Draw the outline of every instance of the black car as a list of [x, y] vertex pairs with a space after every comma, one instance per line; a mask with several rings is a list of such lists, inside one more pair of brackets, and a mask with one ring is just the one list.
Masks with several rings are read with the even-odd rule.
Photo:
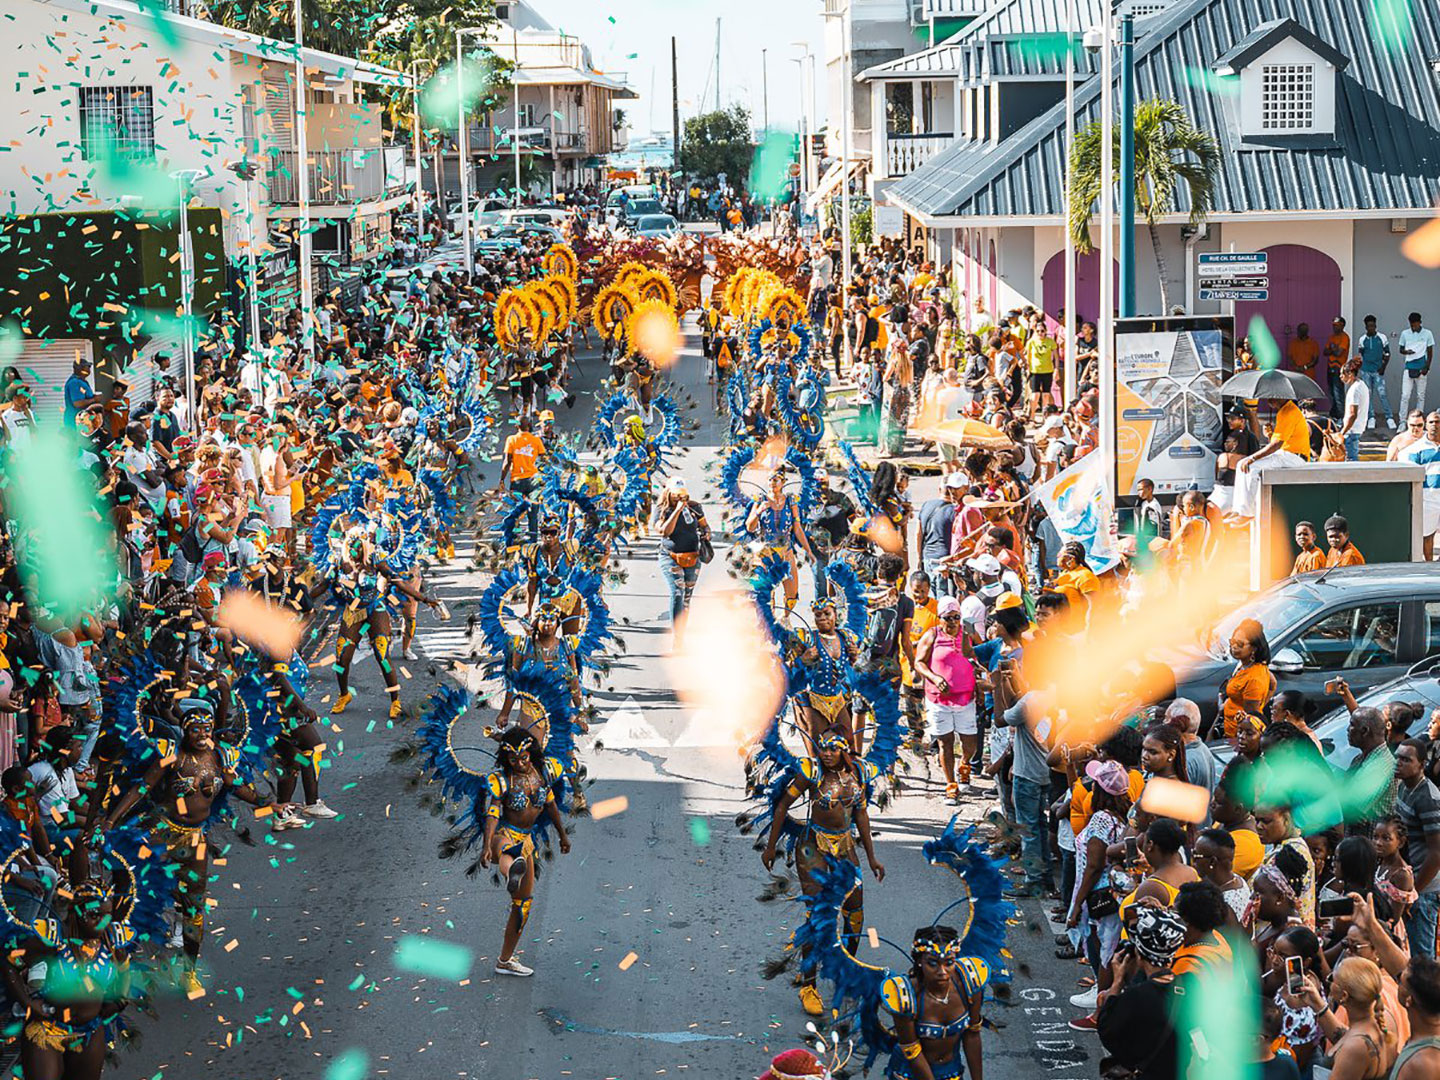
[[1241, 620], [1252, 617], [1263, 626], [1271, 649], [1270, 669], [1280, 690], [1298, 689], [1325, 711], [1338, 705], [1340, 700], [1324, 688], [1333, 677], [1343, 676], [1356, 696], [1406, 674], [1419, 660], [1440, 654], [1440, 572], [1425, 564], [1385, 564], [1369, 566], [1334, 568], [1289, 578], [1246, 601], [1208, 631], [1198, 645], [1157, 659], [1167, 662], [1177, 671], [1177, 695], [1195, 700], [1207, 720], [1217, 712], [1220, 687], [1235, 667], [1227, 649], [1232, 632]]
[[643, 217], [653, 215], [662, 215], [667, 212], [659, 201], [655, 199], [633, 199], [622, 205], [622, 215], [624, 222], [632, 227], [637, 220]]

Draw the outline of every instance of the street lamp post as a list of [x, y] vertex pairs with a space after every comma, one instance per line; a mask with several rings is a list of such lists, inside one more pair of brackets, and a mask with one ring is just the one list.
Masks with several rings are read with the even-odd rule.
[[514, 127], [512, 133], [512, 143], [514, 155], [514, 180], [515, 184], [514, 205], [518, 209], [521, 203], [520, 119], [519, 76], [518, 30], [512, 27], [512, 49], [513, 55], [512, 78], [512, 90], [514, 117]]
[[179, 246], [181, 276], [180, 287], [180, 298], [182, 329], [182, 345], [187, 413], [191, 423], [195, 423], [195, 350], [192, 327], [194, 286], [195, 282], [193, 247], [189, 231], [188, 208], [195, 179], [203, 174], [203, 170], [180, 170], [170, 174], [180, 187]]
[[1100, 361], [1099, 365], [1100, 427], [1099, 450], [1104, 471], [1104, 485], [1113, 507], [1115, 498], [1116, 438], [1116, 378], [1114, 340], [1115, 306], [1115, 183], [1113, 58], [1114, 54], [1114, 13], [1108, 1], [1102, 7], [1101, 60], [1101, 171], [1100, 198], [1101, 235], [1100, 254]]
[[303, 52], [302, 0], [294, 0], [295, 90], [295, 125], [297, 152], [298, 217], [296, 228], [299, 250], [299, 274], [301, 317], [301, 354], [309, 353], [313, 343], [314, 303], [314, 290], [312, 274], [312, 236], [310, 226], [310, 198], [307, 126], [308, 116], [305, 101], [308, 87]]
[[1121, 131], [1120, 160], [1121, 170], [1119, 260], [1120, 266], [1120, 316], [1126, 319], [1137, 315], [1135, 238], [1136, 214], [1134, 48], [1134, 23], [1132, 14], [1125, 14], [1120, 18], [1118, 46], [1121, 64]]
[[842, 87], [842, 159], [840, 185], [842, 200], [842, 288], [841, 321], [844, 359], [847, 366], [851, 363], [850, 320], [848, 304], [851, 288], [852, 249], [851, 226], [851, 203], [849, 186], [851, 157], [851, 131], [853, 124], [853, 73], [851, 69], [851, 4], [847, 0], [841, 12], [823, 12], [825, 18], [839, 18], [841, 22]]
[[476, 32], [476, 28], [462, 28], [456, 30], [457, 125], [458, 170], [460, 175], [461, 207], [466, 274], [473, 278], [474, 270], [474, 255], [469, 190], [469, 170], [470, 164], [468, 148], [467, 111], [464, 96], [463, 70], [464, 62], [462, 43], [464, 35]]
[[413, 149], [415, 161], [415, 189], [416, 237], [417, 255], [424, 238], [424, 203], [422, 153], [420, 122], [420, 82], [418, 72], [418, 61], [412, 61], [412, 123]]

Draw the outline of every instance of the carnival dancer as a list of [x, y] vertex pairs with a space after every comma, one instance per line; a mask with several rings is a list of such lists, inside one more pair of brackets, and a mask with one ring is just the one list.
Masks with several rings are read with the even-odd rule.
[[498, 975], [529, 977], [535, 972], [514, 956], [530, 912], [537, 873], [536, 847], [532, 831], [542, 814], [556, 830], [561, 854], [568, 854], [572, 846], [551, 786], [558, 776], [559, 762], [543, 757], [540, 741], [528, 730], [517, 725], [502, 733], [499, 762], [486, 778], [489, 797], [479, 862], [481, 868], [496, 864], [512, 900], [495, 969]]
[[[808, 801], [808, 819], [795, 846], [795, 864], [803, 895], [815, 895], [820, 888], [813, 875], [825, 867], [827, 857], [848, 860], [858, 866], [858, 847], [862, 846], [875, 881], [883, 882], [885, 870], [875, 855], [867, 807], [868, 798], [865, 766], [852, 758], [849, 732], [833, 726], [813, 742], [815, 757], [801, 757], [798, 772], [776, 804], [762, 859], [767, 870], [773, 870], [780, 838], [787, 826], [789, 809], [803, 796]], [[845, 900], [845, 932], [853, 952], [864, 927], [863, 892], [857, 887]], [[824, 1008], [812, 972], [803, 977], [799, 997], [808, 1015], [823, 1016]]]
[[[561, 633], [561, 611], [548, 601], [535, 612], [529, 634], [509, 636], [505, 652], [505, 671], [507, 675], [533, 664], [555, 673], [568, 691], [572, 705], [578, 708], [583, 704], [583, 690], [580, 677], [580, 663], [576, 653], [578, 638]], [[513, 689], [507, 680], [505, 697], [496, 722], [497, 731], [508, 727], [516, 699]], [[522, 726], [535, 730], [542, 745], [548, 741], [548, 719], [544, 717], [528, 717]], [[580, 721], [581, 731], [588, 731], [588, 725]]]
[[905, 975], [891, 975], [882, 986], [883, 1009], [892, 1017], [896, 1044], [885, 1075], [892, 1080], [957, 1080], [967, 1074], [975, 1080], [984, 1080], [981, 1048], [982, 1006], [990, 969], [982, 959], [962, 955], [959, 933], [952, 926], [934, 925], [918, 929], [913, 937], [910, 968]]
[[90, 872], [90, 859], [83, 843], [74, 842], [69, 862], [69, 903], [62, 917], [47, 916], [20, 924], [6, 907], [11, 944], [4, 967], [5, 988], [27, 1017], [20, 1030], [20, 1067], [26, 1080], [100, 1080], [112, 1031], [131, 995], [129, 960], [135, 936], [129, 920], [135, 903], [134, 876], [126, 863], [107, 848], [102, 857], [117, 870], [111, 882]]
[[796, 549], [803, 550], [813, 563], [817, 560], [804, 529], [804, 517], [796, 497], [785, 490], [786, 470], [782, 465], [770, 472], [768, 496], [753, 501], [745, 520], [746, 531], [764, 542], [764, 554], [775, 553], [788, 564], [789, 572], [782, 583], [787, 617], [798, 599], [798, 564]]
[[339, 694], [331, 710], [332, 714], [341, 714], [347, 709], [354, 696], [349, 687], [349, 668], [362, 635], [367, 637], [385, 682], [390, 702], [389, 717], [398, 719], [402, 708], [398, 678], [390, 657], [392, 642], [392, 619], [385, 597], [392, 590], [439, 611], [442, 606], [437, 598], [427, 596], [395, 574], [379, 556], [374, 542], [363, 527], [355, 527], [344, 535], [331, 588], [343, 604], [337, 638], [335, 669]]
[[847, 740], [854, 745], [854, 731], [850, 705], [848, 673], [855, 669], [859, 661], [860, 643], [856, 633], [840, 625], [836, 602], [831, 596], [821, 596], [812, 603], [814, 631], [802, 627], [795, 631], [794, 643], [799, 652], [798, 660], [806, 672], [806, 686], [795, 697], [808, 745], [815, 746], [823, 730], [834, 727], [844, 731]]
[[463, 448], [445, 432], [443, 422], [437, 417], [432, 417], [426, 422], [424, 438], [418, 442], [418, 479], [431, 494], [434, 523], [433, 539], [437, 558], [444, 563], [454, 558], [454, 544], [450, 532], [456, 510], [450, 487], [469, 465], [469, 459]]
[[[846, 897], [861, 885], [858, 868], [852, 863], [832, 857], [815, 875], [819, 890], [805, 897], [808, 917], [793, 939], [797, 949], [809, 949], [801, 971], [812, 968], [835, 984], [836, 1024], [858, 1023], [860, 1037], [868, 1052], [862, 1068], [867, 1070], [881, 1054], [890, 1057], [885, 1075], [892, 1080], [957, 1080], [966, 1075], [983, 1080], [981, 1035], [985, 987], [991, 982], [1008, 980], [1005, 945], [1006, 925], [1015, 913], [1014, 905], [1003, 899], [1002, 863], [990, 858], [972, 826], [961, 829], [953, 818], [942, 835], [923, 844], [922, 851], [929, 864], [951, 870], [961, 882], [960, 897], [940, 912], [932, 923], [915, 931], [907, 954], [908, 966], [903, 972], [858, 960], [846, 937]], [[963, 906], [968, 910], [963, 934], [942, 921], [950, 911]]]
[[[207, 827], [223, 796], [230, 793], [256, 808], [273, 806], [273, 797], [260, 794], [242, 774], [242, 752], [236, 745], [215, 741], [215, 708], [209, 700], [194, 698], [180, 701], [181, 735], [178, 741], [154, 739], [154, 757], [139, 783], [121, 796], [105, 817], [101, 828], [107, 832], [121, 823], [147, 795], [159, 815], [150, 830], [152, 844], [164, 850], [175, 871], [176, 897], [187, 964], [183, 978], [187, 993], [203, 990], [195, 970], [204, 936], [205, 895], [209, 879], [210, 853], [206, 839]], [[268, 739], [263, 749], [268, 757]]]
[[581, 562], [580, 543], [576, 540], [562, 537], [563, 524], [558, 514], [546, 513], [541, 518], [538, 542], [527, 545], [521, 549], [519, 560], [526, 573], [526, 598], [525, 619], [530, 619], [535, 612], [537, 602], [554, 607], [562, 617], [562, 633], [571, 635], [579, 633], [583, 614], [581, 597], [566, 583], [571, 573]]

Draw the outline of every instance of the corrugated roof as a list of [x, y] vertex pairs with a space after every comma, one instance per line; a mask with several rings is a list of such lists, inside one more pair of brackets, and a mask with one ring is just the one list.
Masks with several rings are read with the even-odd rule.
[[[1219, 139], [1222, 165], [1212, 210], [1216, 213], [1429, 209], [1440, 196], [1440, 84], [1430, 60], [1440, 54], [1440, 4], [1413, 4], [1408, 37], [1391, 52], [1376, 44], [1368, 18], [1369, 5], [1349, 0], [1188, 0], [1148, 21], [1136, 46], [1137, 98], [1163, 97], [1181, 102], [1196, 125]], [[1063, 102], [999, 145], [956, 143], [888, 190], [885, 197], [922, 217], [1062, 217], [1064, 110]], [[1221, 80], [1209, 70], [1216, 59], [1247, 37], [1259, 22], [1293, 18], [1351, 60], [1337, 80], [1336, 131], [1334, 142], [1258, 146], [1241, 140], [1238, 125], [1238, 80]], [[1099, 79], [1090, 77], [1076, 92], [1077, 127], [1098, 119]], [[1189, 213], [1182, 190], [1178, 212]]]
[[1348, 65], [1349, 60], [1333, 46], [1293, 19], [1274, 19], [1261, 24], [1238, 43], [1215, 60], [1211, 68], [1224, 74], [1237, 73], [1270, 50], [1282, 40], [1293, 38], [1341, 70]]

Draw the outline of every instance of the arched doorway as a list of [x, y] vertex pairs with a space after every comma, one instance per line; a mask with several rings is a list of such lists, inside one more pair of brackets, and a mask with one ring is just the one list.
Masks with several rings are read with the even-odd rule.
[[[1076, 310], [1081, 320], [1098, 323], [1100, 311], [1100, 256], [1098, 250], [1077, 257], [1076, 288]], [[1054, 255], [1045, 266], [1042, 277], [1042, 303], [1047, 316], [1057, 321], [1064, 306], [1065, 292], [1064, 250]], [[1112, 262], [1115, 293], [1118, 299], [1119, 286], [1118, 262]]]
[[1331, 322], [1341, 311], [1342, 276], [1338, 264], [1322, 251], [1304, 245], [1282, 244], [1265, 248], [1268, 258], [1269, 298], [1261, 303], [1236, 302], [1236, 338], [1245, 336], [1255, 315], [1262, 317], [1281, 350], [1282, 359], [1288, 355], [1288, 347], [1301, 323], [1308, 324], [1310, 336], [1323, 344], [1331, 332]]

